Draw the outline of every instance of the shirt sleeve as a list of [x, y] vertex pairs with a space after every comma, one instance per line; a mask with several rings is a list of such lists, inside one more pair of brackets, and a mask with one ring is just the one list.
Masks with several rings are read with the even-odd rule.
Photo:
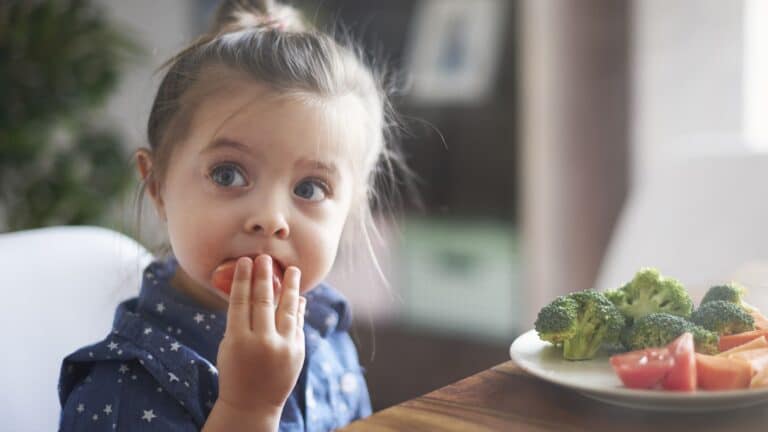
[[161, 431], [178, 432], [199, 431], [198, 427], [180, 402], [167, 393], [147, 371], [137, 362], [113, 362], [106, 361], [94, 363], [89, 372], [78, 381], [63, 401], [59, 430], [63, 432], [78, 431], [112, 432], [117, 431]]

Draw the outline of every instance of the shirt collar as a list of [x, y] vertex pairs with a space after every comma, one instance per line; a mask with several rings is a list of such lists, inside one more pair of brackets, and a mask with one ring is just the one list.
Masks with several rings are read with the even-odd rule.
[[178, 262], [175, 257], [171, 256], [163, 260], [154, 261], [144, 270], [141, 289], [136, 312], [142, 315], [145, 319], [154, 323], [162, 330], [196, 351], [212, 363], [215, 364], [219, 343], [223, 337], [226, 326], [226, 312], [215, 311], [202, 307], [190, 298], [171, 286], [171, 281], [178, 267]]
[[351, 309], [348, 302], [341, 293], [327, 285], [321, 283], [317, 287], [305, 294], [307, 301], [307, 310], [305, 320], [312, 328], [319, 332], [323, 338], [336, 331], [347, 331], [351, 325], [352, 318]]

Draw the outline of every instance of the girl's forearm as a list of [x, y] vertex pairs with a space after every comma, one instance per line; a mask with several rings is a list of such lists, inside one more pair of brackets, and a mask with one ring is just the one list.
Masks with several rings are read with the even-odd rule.
[[246, 431], [273, 432], [278, 430], [281, 413], [281, 409], [269, 408], [248, 410], [244, 410], [221, 401], [217, 400], [203, 427], [202, 432], [229, 432]]

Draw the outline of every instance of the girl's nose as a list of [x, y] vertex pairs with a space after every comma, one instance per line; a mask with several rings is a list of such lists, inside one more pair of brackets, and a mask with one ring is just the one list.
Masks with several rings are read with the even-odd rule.
[[286, 219], [282, 214], [273, 211], [269, 212], [263, 210], [260, 214], [251, 216], [246, 222], [245, 227], [246, 232], [260, 234], [270, 236], [274, 236], [280, 239], [286, 239], [290, 234], [289, 226]]

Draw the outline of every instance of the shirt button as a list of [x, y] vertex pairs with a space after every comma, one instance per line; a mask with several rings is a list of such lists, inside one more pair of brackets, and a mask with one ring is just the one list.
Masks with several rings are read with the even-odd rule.
[[357, 379], [354, 373], [348, 372], [343, 375], [341, 379], [341, 390], [346, 393], [350, 394], [355, 392], [357, 389]]

